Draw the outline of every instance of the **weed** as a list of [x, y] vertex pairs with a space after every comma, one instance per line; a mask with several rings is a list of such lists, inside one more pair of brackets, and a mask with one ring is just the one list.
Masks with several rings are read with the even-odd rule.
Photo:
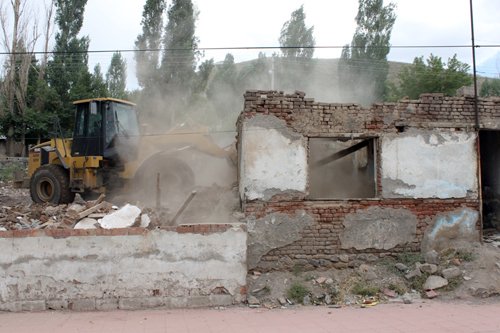
[[358, 282], [352, 287], [351, 292], [354, 294], [364, 296], [375, 296], [378, 292], [379, 294], [380, 290], [378, 287], [370, 285], [366, 285], [366, 284], [362, 282]]
[[398, 262], [400, 262], [404, 264], [409, 267], [410, 267], [414, 266], [417, 262], [421, 262], [425, 261], [421, 253], [409, 252], [404, 252], [397, 255]]
[[397, 294], [402, 295], [406, 293], [407, 291], [407, 287], [402, 284], [391, 283], [390, 285], [389, 283], [388, 289], [395, 291]]
[[299, 276], [304, 270], [304, 269], [303, 265], [299, 264], [295, 264], [292, 269], [292, 274], [293, 272], [294, 276]]
[[309, 294], [309, 291], [306, 287], [301, 284], [297, 282], [294, 282], [288, 290], [287, 293], [288, 298], [292, 300], [297, 303], [303, 303], [303, 300], [306, 295]]
[[475, 256], [473, 252], [462, 249], [456, 251], [456, 257], [461, 260], [463, 261], [470, 262], [474, 260], [475, 258]]
[[452, 278], [448, 279], [448, 285], [447, 285], [444, 287], [443, 288], [444, 291], [451, 291], [455, 290], [458, 286], [460, 286], [462, 282], [462, 278], [460, 277], [454, 277], [456, 278]]
[[412, 278], [410, 284], [410, 288], [420, 292], [424, 291], [423, 290], [423, 286], [430, 275], [429, 273], [422, 273], [421, 276], [416, 276]]

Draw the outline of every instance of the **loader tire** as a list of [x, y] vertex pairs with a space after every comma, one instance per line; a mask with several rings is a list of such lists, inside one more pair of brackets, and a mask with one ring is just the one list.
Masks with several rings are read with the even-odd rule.
[[75, 193], [71, 191], [70, 187], [69, 174], [64, 168], [58, 165], [51, 164], [47, 165], [43, 165], [37, 169], [31, 178], [30, 183], [30, 192], [33, 202], [38, 203], [47, 203], [58, 204], [71, 203], [74, 199]]

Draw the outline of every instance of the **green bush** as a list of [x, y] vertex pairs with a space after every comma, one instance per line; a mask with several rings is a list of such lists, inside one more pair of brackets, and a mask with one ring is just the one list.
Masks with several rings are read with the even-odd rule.
[[309, 294], [309, 290], [304, 286], [298, 282], [294, 282], [288, 290], [287, 293], [288, 298], [293, 301], [297, 303], [303, 303], [303, 300], [306, 295]]

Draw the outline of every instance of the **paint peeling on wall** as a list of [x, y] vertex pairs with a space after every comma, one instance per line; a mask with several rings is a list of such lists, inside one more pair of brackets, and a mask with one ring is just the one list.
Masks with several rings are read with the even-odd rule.
[[306, 194], [307, 182], [307, 142], [305, 138], [289, 129], [284, 122], [273, 116], [257, 116], [243, 123], [243, 132], [241, 148], [242, 152], [240, 162], [240, 195], [242, 199], [251, 200], [259, 199], [268, 200], [274, 195], [289, 191], [291, 193], [298, 193], [303, 196]]
[[420, 130], [397, 135], [387, 135], [382, 138], [382, 180], [383, 196], [389, 198], [402, 197], [425, 198], [452, 198], [477, 197], [477, 167], [475, 145], [476, 133], [426, 131]]
[[426, 231], [422, 243], [422, 250], [425, 252], [432, 249], [439, 251], [454, 246], [459, 247], [461, 242], [473, 242], [478, 240], [478, 233], [476, 229], [479, 216], [478, 212], [469, 208], [461, 208], [448, 213], [438, 214], [435, 219], [433, 226]]

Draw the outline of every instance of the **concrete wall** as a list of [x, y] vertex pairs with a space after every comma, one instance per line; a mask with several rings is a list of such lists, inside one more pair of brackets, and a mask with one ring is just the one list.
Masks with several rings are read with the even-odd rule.
[[162, 306], [173, 307], [225, 305], [240, 301], [246, 284], [246, 231], [244, 225], [193, 225], [161, 230], [148, 231], [138, 228], [103, 230], [48, 230], [44, 233], [33, 230], [27, 231], [1, 232], [0, 239], [0, 310], [14, 311], [29, 310], [62, 309], [84, 310], [129, 309]]
[[436, 198], [451, 198], [478, 197], [477, 170], [476, 133], [454, 132], [438, 130], [420, 130], [394, 135], [386, 135], [382, 137], [381, 158], [381, 165], [383, 197]]

